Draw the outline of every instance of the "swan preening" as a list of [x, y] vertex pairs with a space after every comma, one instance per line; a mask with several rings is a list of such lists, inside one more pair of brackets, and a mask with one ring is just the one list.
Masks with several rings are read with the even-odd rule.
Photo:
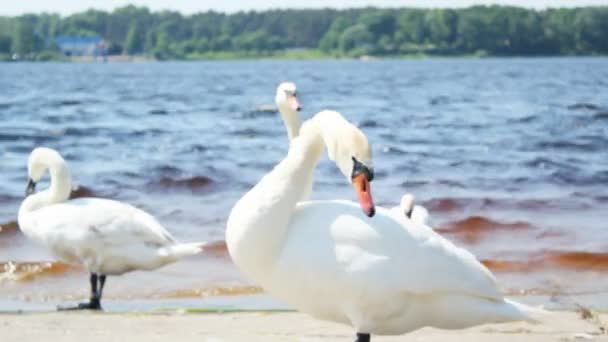
[[407, 193], [402, 196], [399, 206], [393, 207], [391, 210], [399, 215], [404, 215], [410, 219], [415, 223], [423, 225], [428, 226], [428, 222], [429, 214], [426, 208], [422, 206], [413, 204], [415, 203], [414, 196], [411, 194]]
[[[301, 311], [318, 318], [351, 325], [357, 331], [357, 342], [370, 341], [370, 334], [401, 334], [427, 326], [450, 329], [464, 328], [480, 324], [533, 319], [532, 315], [536, 310], [504, 298], [492, 274], [467, 251], [456, 246], [430, 229], [380, 207], [374, 208], [370, 186], [373, 175], [371, 149], [364, 134], [335, 111], [322, 111], [302, 125], [299, 135], [292, 140], [286, 157], [235, 204], [227, 221], [226, 240], [230, 255], [239, 269], [270, 293]], [[325, 148], [342, 173], [355, 188], [360, 203], [341, 200], [331, 200], [300, 202], [307, 189], [315, 167]]]
[[[295, 83], [291, 82], [281, 82], [276, 90], [275, 102], [287, 131], [288, 137], [290, 142], [298, 136], [301, 123], [300, 117], [298, 113], [302, 107], [296, 96], [297, 90]], [[401, 199], [400, 205], [392, 209], [397, 215], [404, 215], [413, 221], [419, 224], [428, 225], [428, 220], [429, 214], [425, 207], [414, 204], [414, 196], [411, 194], [404, 194]], [[307, 189], [303, 195], [301, 200], [306, 200], [310, 198], [310, 194], [312, 190], [312, 178], [308, 180]]]
[[[127, 204], [111, 200], [95, 198], [83, 198], [68, 200], [71, 189], [71, 176], [65, 161], [58, 152], [49, 148], [39, 147], [31, 152], [28, 162], [28, 170], [29, 180], [26, 192], [27, 196], [21, 205], [18, 216], [19, 227], [27, 237], [46, 247], [61, 261], [83, 265], [90, 273], [91, 301], [67, 309], [101, 309], [101, 298], [107, 275], [117, 275], [136, 270], [152, 270], [176, 261], [186, 256], [201, 253], [204, 243], [179, 243], [150, 214]], [[50, 174], [50, 188], [34, 194], [36, 184], [48, 169]]]

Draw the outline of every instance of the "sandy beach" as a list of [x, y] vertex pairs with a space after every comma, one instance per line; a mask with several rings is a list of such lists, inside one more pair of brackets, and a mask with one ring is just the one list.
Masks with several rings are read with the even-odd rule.
[[[1, 341], [6, 342], [61, 341], [69, 342], [126, 341], [136, 342], [173, 341], [187, 342], [191, 341], [202, 342], [253, 341], [296, 341], [301, 342], [324, 341], [354, 341], [353, 333], [348, 327], [316, 320], [300, 313], [290, 312], [269, 313], [265, 312], [184, 314], [180, 313], [90, 313], [86, 312], [72, 313], [51, 313], [7, 313], [0, 315]], [[396, 341], [497, 341], [582, 341], [586, 340], [601, 341], [608, 341], [608, 337], [602, 327], [608, 316], [597, 316], [584, 320], [579, 312], [556, 312], [551, 314], [549, 320], [540, 324], [519, 323], [481, 326], [465, 330], [449, 331], [427, 328], [402, 336], [383, 337], [377, 336], [371, 340], [381, 342]]]

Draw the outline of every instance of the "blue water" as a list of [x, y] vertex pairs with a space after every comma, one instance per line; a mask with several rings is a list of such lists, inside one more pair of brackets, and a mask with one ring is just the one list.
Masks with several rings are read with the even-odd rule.
[[[27, 155], [34, 147], [44, 145], [58, 149], [67, 159], [76, 183], [89, 189], [96, 195], [126, 201], [150, 212], [181, 240], [223, 240], [225, 220], [233, 204], [287, 153], [287, 137], [278, 114], [255, 109], [273, 104], [275, 88], [283, 80], [296, 81], [305, 119], [323, 109], [335, 109], [360, 126], [372, 143], [377, 177], [372, 185], [376, 204], [395, 206], [404, 192], [412, 192], [431, 212], [432, 226], [445, 228], [447, 237], [472, 250], [480, 259], [528, 262], [547, 249], [556, 253], [585, 252], [599, 254], [601, 260], [572, 257], [581, 263], [569, 268], [557, 263], [528, 272], [499, 272], [497, 276], [507, 291], [608, 292], [608, 282], [601, 280], [601, 272], [608, 270], [608, 258], [601, 259], [608, 248], [608, 96], [608, 58], [539, 58], [531, 59], [459, 59], [340, 61], [240, 61], [152, 63], [8, 63], [0, 64], [0, 222], [14, 221], [25, 188]], [[155, 273], [136, 273], [109, 282], [109, 298], [147, 298], [192, 289], [251, 285], [234, 268], [225, 253], [176, 264]], [[0, 280], [0, 294], [16, 300], [49, 301], [87, 295], [83, 273], [38, 276], [32, 281]], [[334, 165], [325, 159], [318, 168], [313, 198], [355, 198], [353, 191]], [[51, 261], [49, 254], [18, 235], [0, 235], [0, 261]], [[473, 229], [479, 221], [488, 226], [506, 224], [481, 236], [457, 233]], [[146, 291], [137, 287], [143, 280], [152, 285]], [[509, 229], [513, 223], [526, 229]]]

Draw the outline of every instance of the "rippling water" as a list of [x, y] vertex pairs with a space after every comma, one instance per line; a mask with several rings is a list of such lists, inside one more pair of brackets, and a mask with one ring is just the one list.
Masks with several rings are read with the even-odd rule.
[[[216, 249], [203, 256], [175, 264], [156, 272], [138, 272], [108, 281], [107, 296], [114, 299], [179, 298], [259, 293], [234, 267], [222, 247], [226, 217], [235, 201], [269, 170], [287, 151], [287, 138], [278, 114], [255, 109], [272, 104], [277, 83], [286, 79], [297, 83], [306, 118], [324, 108], [336, 109], [361, 126], [373, 145], [377, 178], [373, 184], [375, 200], [379, 205], [395, 206], [404, 192], [412, 192], [431, 212], [432, 224], [445, 236], [470, 249], [496, 273], [506, 292], [548, 296], [559, 305], [569, 305], [573, 300], [608, 307], [608, 254], [608, 58], [551, 59], [448, 59], [387, 61], [254, 61], [118, 64], [0, 64], [0, 153], [2, 161], [0, 184], [0, 240], [0, 296], [12, 302], [54, 302], [88, 295], [87, 282], [82, 270], [48, 262], [53, 259], [42, 249], [25, 240], [13, 222], [25, 188], [27, 155], [35, 146], [44, 145], [59, 149], [69, 162], [80, 196], [90, 194], [126, 201], [151, 212], [181, 240], [217, 240]], [[318, 168], [313, 198], [354, 198], [354, 194], [335, 166], [326, 160]]]

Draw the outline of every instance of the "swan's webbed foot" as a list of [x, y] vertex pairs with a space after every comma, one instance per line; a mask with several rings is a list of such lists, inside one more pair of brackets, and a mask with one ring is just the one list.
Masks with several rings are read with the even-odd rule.
[[96, 273], [91, 273], [90, 277], [91, 295], [89, 302], [81, 303], [75, 306], [58, 306], [58, 311], [81, 310], [102, 310], [101, 304], [101, 300], [103, 289], [105, 284], [106, 276], [102, 275], [98, 276]]
[[80, 303], [74, 306], [58, 306], [57, 309], [59, 311], [63, 311], [84, 310], [102, 310], [102, 308], [99, 299], [95, 298], [91, 298], [89, 302]]
[[370, 342], [371, 338], [370, 334], [362, 333], [357, 333], [357, 338], [355, 342]]

